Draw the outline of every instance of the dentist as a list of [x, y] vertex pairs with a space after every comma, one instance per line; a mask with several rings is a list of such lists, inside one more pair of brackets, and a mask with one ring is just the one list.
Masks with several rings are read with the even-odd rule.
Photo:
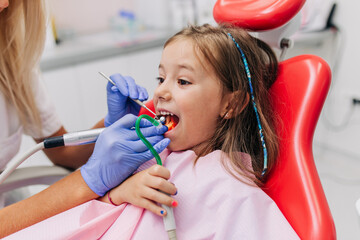
[[[71, 147], [63, 147], [44, 150], [49, 159], [55, 164], [74, 169], [81, 168], [39, 193], [29, 198], [0, 209], [0, 237], [5, 236], [80, 204], [103, 195], [110, 189], [118, 185], [143, 163], [152, 158], [150, 151], [145, 147], [137, 136], [133, 127], [140, 107], [127, 98], [130, 97], [142, 101], [147, 99], [148, 95], [145, 89], [135, 84], [132, 78], [116, 75], [111, 77], [116, 82], [117, 88], [108, 84], [107, 91], [108, 113], [104, 120], [99, 121], [93, 128], [108, 127], [100, 134], [94, 149], [94, 144]], [[40, 142], [45, 138], [61, 135], [67, 132], [62, 125], [46, 92], [44, 87], [39, 79], [38, 63], [43, 49], [45, 37], [46, 19], [43, 0], [28, 1], [24, 0], [0, 0], [0, 138], [0, 171], [4, 169], [6, 165], [16, 154], [19, 150], [21, 139], [23, 133], [33, 137], [36, 142]], [[142, 131], [159, 153], [168, 146], [169, 140], [163, 137], [166, 127], [158, 129], [145, 120], [141, 124]]]

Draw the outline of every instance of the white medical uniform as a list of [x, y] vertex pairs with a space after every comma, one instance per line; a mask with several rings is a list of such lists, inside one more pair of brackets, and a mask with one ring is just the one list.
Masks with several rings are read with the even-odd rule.
[[[34, 124], [30, 124], [28, 128], [23, 127], [17, 114], [15, 107], [5, 97], [1, 91], [0, 94], [0, 164], [0, 171], [4, 170], [8, 162], [18, 153], [21, 143], [23, 133], [37, 139], [47, 137], [53, 134], [60, 129], [61, 125], [62, 125], [53, 105], [47, 93], [44, 85], [40, 80], [38, 76], [34, 74], [33, 92], [40, 115], [42, 124], [42, 132], [38, 133]], [[1, 195], [0, 197], [0, 208], [1, 206]]]

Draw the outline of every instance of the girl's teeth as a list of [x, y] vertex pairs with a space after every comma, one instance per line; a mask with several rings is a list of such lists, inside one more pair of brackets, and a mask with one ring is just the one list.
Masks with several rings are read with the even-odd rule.
[[162, 112], [161, 110], [160, 114], [163, 115], [169, 115], [173, 116], [175, 114], [167, 112]]

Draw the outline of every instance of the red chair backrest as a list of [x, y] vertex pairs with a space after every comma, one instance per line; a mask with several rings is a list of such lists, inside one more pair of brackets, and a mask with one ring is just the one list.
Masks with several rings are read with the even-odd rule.
[[270, 91], [275, 112], [281, 120], [277, 124], [277, 132], [279, 136], [280, 151], [276, 165], [263, 189], [275, 202], [301, 239], [336, 239], [336, 234], [334, 222], [317, 172], [312, 153], [312, 142], [315, 129], [321, 110], [330, 86], [331, 78], [331, 72], [327, 63], [319, 57], [311, 55], [301, 55], [280, 63], [279, 70], [279, 76]]

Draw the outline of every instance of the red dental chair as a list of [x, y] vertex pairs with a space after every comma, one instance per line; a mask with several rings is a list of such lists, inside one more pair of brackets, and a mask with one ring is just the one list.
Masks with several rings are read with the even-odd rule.
[[[277, 125], [280, 142], [280, 153], [278, 157], [278, 164], [272, 172], [270, 177], [263, 189], [275, 202], [301, 239], [307, 240], [312, 239], [317, 240], [336, 239], [336, 234], [334, 222], [314, 163], [312, 148], [312, 143], [315, 127], [330, 86], [331, 76], [331, 71], [327, 63], [319, 57], [310, 55], [304, 55], [291, 58], [280, 63], [278, 78], [271, 88], [271, 93], [275, 111], [283, 122]], [[230, 22], [240, 27], [255, 31], [272, 29], [282, 26], [298, 13], [306, 0], [218, 0], [214, 8], [213, 14], [216, 22]]]

